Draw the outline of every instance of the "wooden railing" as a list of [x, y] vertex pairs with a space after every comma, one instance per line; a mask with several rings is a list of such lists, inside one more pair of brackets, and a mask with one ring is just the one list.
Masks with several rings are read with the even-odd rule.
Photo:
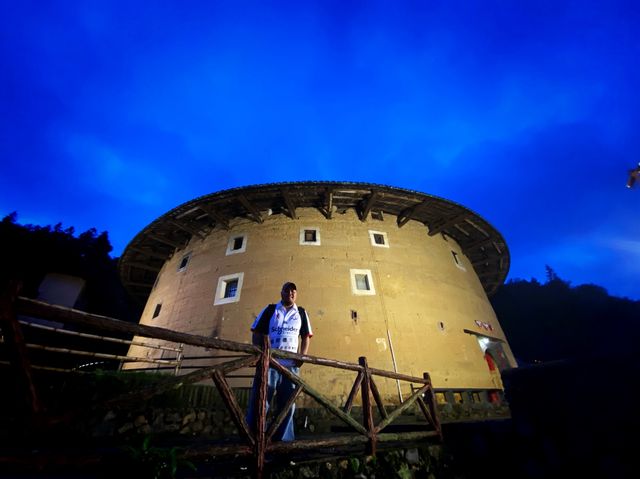
[[[194, 446], [183, 451], [186, 458], [208, 457], [227, 454], [254, 456], [256, 477], [262, 477], [265, 465], [265, 456], [269, 453], [280, 454], [298, 450], [363, 444], [368, 454], [375, 454], [379, 443], [387, 441], [410, 441], [430, 438], [443, 439], [432, 385], [428, 372], [420, 378], [368, 367], [366, 357], [360, 357], [358, 364], [307, 355], [301, 355], [270, 348], [267, 337], [262, 348], [247, 344], [188, 334], [157, 327], [129, 323], [17, 296], [16, 290], [4, 292], [0, 307], [0, 322], [13, 368], [21, 379], [23, 396], [34, 415], [44, 415], [47, 424], [71, 420], [78, 415], [88, 411], [70, 411], [54, 416], [46, 415], [39, 398], [17, 315], [22, 315], [74, 325], [80, 325], [107, 333], [120, 333], [218, 350], [242, 353], [241, 357], [177, 376], [169, 376], [160, 383], [87, 406], [90, 411], [134, 403], [180, 387], [211, 378], [221, 396], [240, 435], [240, 442], [234, 444]], [[352, 433], [290, 442], [276, 442], [271, 439], [294, 402], [303, 392], [345, 424]], [[357, 375], [345, 404], [340, 407], [300, 377], [278, 363], [281, 358], [296, 359], [308, 364], [356, 372]], [[229, 374], [246, 367], [256, 367], [257, 393], [254, 406], [258, 418], [255, 431], [251, 430], [227, 380]], [[267, 419], [267, 375], [270, 368], [275, 368], [297, 385], [295, 392], [279, 415], [269, 425]], [[376, 382], [375, 377], [410, 382], [413, 386], [411, 395], [391, 411], [384, 405]], [[425, 419], [420, 431], [388, 433], [385, 429], [416, 403]], [[351, 415], [354, 402], [359, 393], [362, 405], [362, 423]], [[374, 412], [374, 404], [378, 412], [378, 423]]]

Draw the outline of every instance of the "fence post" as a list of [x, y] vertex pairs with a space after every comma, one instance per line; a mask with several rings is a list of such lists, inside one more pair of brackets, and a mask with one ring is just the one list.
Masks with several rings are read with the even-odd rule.
[[175, 368], [174, 375], [178, 375], [180, 371], [183, 358], [184, 343], [180, 343], [178, 347], [179, 350], [176, 355], [176, 361], [177, 363]]
[[361, 388], [363, 416], [363, 425], [367, 431], [369, 440], [366, 451], [368, 455], [375, 455], [377, 438], [373, 418], [373, 412], [370, 394], [371, 386], [371, 378], [366, 357], [359, 357], [359, 363], [363, 368], [363, 378]]
[[257, 411], [258, 415], [256, 427], [255, 449], [256, 467], [256, 478], [261, 479], [264, 471], [267, 436], [266, 438], [267, 401], [268, 374], [270, 362], [270, 343], [268, 335], [263, 335], [263, 341], [261, 358], [259, 362], [259, 372], [257, 376], [260, 382], [256, 400], [258, 404], [254, 404], [254, 411]]
[[434, 389], [428, 372], [423, 372], [423, 378], [428, 381], [430, 386], [426, 393], [427, 405], [431, 414], [434, 423], [433, 425], [441, 440], [442, 440], [442, 432], [441, 425], [439, 419], [435, 397]]
[[31, 366], [28, 358], [23, 334], [20, 326], [17, 320], [15, 308], [15, 303], [22, 285], [16, 281], [10, 281], [5, 289], [1, 292], [0, 301], [0, 325], [9, 354], [11, 364], [17, 381], [23, 390], [23, 396], [29, 408], [29, 412], [33, 415], [43, 412], [43, 408], [37, 394], [32, 375]]

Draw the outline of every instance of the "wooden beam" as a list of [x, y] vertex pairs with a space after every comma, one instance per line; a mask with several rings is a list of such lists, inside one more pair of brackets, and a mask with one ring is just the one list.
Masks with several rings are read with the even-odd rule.
[[[430, 386], [428, 390], [425, 394], [426, 404], [428, 407], [433, 423], [433, 425], [441, 441], [443, 438], [442, 433], [442, 429], [438, 414], [438, 411], [432, 382], [429, 372], [423, 373], [423, 378]], [[418, 398], [419, 403], [422, 402], [422, 398]]]
[[162, 267], [160, 266], [151, 266], [147, 264], [143, 263], [135, 262], [129, 262], [126, 264], [130, 267], [133, 267], [150, 271], [158, 273], [160, 271]]
[[145, 255], [152, 258], [159, 259], [165, 262], [169, 255], [167, 254], [162, 255], [164, 254], [157, 253], [153, 251], [149, 251], [141, 248], [134, 247], [130, 247], [129, 250], [138, 253]]
[[398, 215], [397, 220], [398, 227], [400, 228], [406, 224], [413, 216], [430, 202], [426, 199], [425, 201], [405, 209]]
[[278, 429], [284, 421], [288, 413], [295, 402], [297, 398], [302, 392], [302, 388], [297, 387], [294, 392], [289, 398], [287, 402], [280, 412], [278, 416], [272, 423], [269, 429], [266, 434], [267, 438], [267, 443], [271, 442], [273, 436]]
[[392, 422], [398, 417], [407, 409], [426, 391], [431, 387], [425, 384], [403, 403], [390, 414], [382, 421], [378, 425], [375, 429], [375, 433], [377, 434]]
[[247, 211], [254, 220], [259, 223], [264, 223], [259, 211], [255, 207], [242, 193], [236, 196], [237, 199]]
[[[16, 313], [16, 302], [22, 284], [16, 281], [11, 281], [0, 297], [0, 327], [11, 366], [22, 391], [22, 398], [28, 407], [30, 414], [37, 415], [44, 410], [39, 398], [33, 379], [31, 364], [29, 360], [23, 334]], [[3, 394], [9, 394], [6, 388]]]
[[229, 223], [229, 219], [210, 206], [200, 205], [198, 207], [203, 211], [211, 218], [215, 220], [217, 224], [220, 224], [224, 229], [229, 230], [230, 228]]
[[376, 191], [372, 191], [360, 213], [360, 217], [361, 221], [366, 221], [367, 218], [371, 210], [379, 196], [379, 193]]
[[382, 418], [387, 418], [388, 414], [384, 406], [383, 401], [373, 377], [370, 377], [370, 384], [371, 392], [376, 403], [379, 412]]
[[441, 218], [429, 224], [429, 236], [433, 236], [441, 232], [447, 228], [454, 225], [459, 222], [463, 220], [467, 217], [467, 213], [461, 213], [449, 218]]
[[325, 192], [325, 204], [323, 207], [319, 208], [320, 212], [324, 215], [326, 219], [332, 219], [333, 202], [334, 190], [327, 188]]
[[131, 323], [102, 316], [88, 313], [31, 299], [20, 297], [17, 301], [16, 307], [19, 314], [29, 315], [34, 317], [73, 324], [82, 324], [107, 331], [130, 333], [136, 335], [209, 348], [253, 354], [259, 353], [260, 349], [255, 346], [247, 344], [178, 332], [163, 328]]
[[349, 414], [351, 410], [355, 397], [359, 390], [362, 382], [364, 372], [360, 371], [357, 376], [354, 382], [353, 386], [346, 402], [343, 408], [343, 412]]
[[296, 213], [295, 211], [296, 207], [290, 195], [288, 190], [284, 189], [281, 189], [281, 193], [285, 202], [289, 215], [290, 219], [297, 219]]
[[298, 376], [289, 371], [288, 369], [282, 366], [277, 361], [271, 360], [271, 367], [277, 369], [299, 387], [303, 388], [303, 392], [313, 398], [337, 417], [361, 434], [367, 435], [367, 430], [353, 418], [345, 413], [333, 404], [333, 402], [328, 399], [314, 389]]
[[463, 249], [465, 251], [471, 251], [477, 248], [486, 246], [494, 242], [495, 240], [494, 238], [490, 236], [491, 237], [484, 238], [473, 243], [469, 245], [464, 246]]
[[234, 394], [228, 384], [223, 373], [219, 370], [214, 370], [211, 377], [216, 386], [218, 391], [226, 406], [236, 427], [241, 434], [252, 447], [255, 443], [245, 419], [243, 412], [238, 404]]
[[488, 278], [493, 277], [502, 273], [501, 271], [497, 270], [493, 271], [484, 271], [480, 273], [477, 273], [478, 278]]
[[181, 248], [183, 245], [174, 241], [173, 241], [168, 238], [161, 236], [153, 234], [150, 234], [146, 237], [156, 241], [171, 246], [175, 248]]
[[363, 368], [363, 380], [361, 389], [363, 421], [369, 440], [366, 451], [368, 455], [376, 455], [376, 431], [374, 423], [370, 392], [371, 392], [371, 376], [369, 371], [366, 357], [359, 357], [359, 363]]
[[[479, 250], [476, 256], [476, 259], [472, 260], [470, 256], [468, 255], [471, 263], [474, 267], [489, 263], [495, 262], [504, 258], [502, 256], [491, 249], [488, 250], [480, 251]], [[477, 255], [483, 255], [478, 258]], [[465, 247], [465, 251], [467, 250]]]
[[205, 236], [201, 231], [199, 231], [194, 229], [182, 223], [175, 220], [168, 220], [168, 223], [173, 225], [182, 230], [192, 235], [193, 236], [197, 236], [204, 240]]

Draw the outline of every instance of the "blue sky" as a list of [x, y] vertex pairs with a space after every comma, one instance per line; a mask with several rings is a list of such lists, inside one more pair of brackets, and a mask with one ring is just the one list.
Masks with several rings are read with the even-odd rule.
[[2, 0], [0, 39], [0, 216], [17, 210], [20, 223], [55, 224], [108, 231], [117, 257], [137, 232], [161, 214], [194, 197], [232, 187], [280, 181], [329, 180], [373, 182], [435, 194], [470, 207], [501, 231], [510, 247], [512, 262], [509, 278], [544, 279], [545, 263], [573, 284], [596, 283], [615, 294], [640, 300], [640, 188], [626, 189], [627, 171], [640, 162], [640, 3], [635, 1], [358, 1], [238, 1], [168, 2], [105, 1], [13, 2]]

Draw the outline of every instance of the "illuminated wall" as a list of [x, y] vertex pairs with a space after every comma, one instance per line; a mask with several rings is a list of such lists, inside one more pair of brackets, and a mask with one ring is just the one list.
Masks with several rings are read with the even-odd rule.
[[[440, 234], [429, 236], [427, 228], [420, 222], [410, 221], [400, 229], [394, 216], [386, 214], [382, 220], [369, 218], [363, 223], [352, 209], [327, 219], [317, 209], [299, 208], [295, 220], [283, 215], [267, 216], [262, 224], [238, 218], [231, 221], [229, 230], [216, 228], [204, 238], [194, 237], [184, 249], [178, 251], [163, 265], [139, 323], [211, 337], [250, 343], [250, 324], [266, 304], [279, 301], [280, 286], [287, 280], [298, 285], [298, 303], [308, 310], [314, 331], [309, 354], [353, 362], [366, 355], [370, 366], [417, 376], [428, 370], [436, 388], [474, 388], [493, 389], [500, 386], [484, 358], [488, 346], [502, 365], [516, 366], [507, 341], [472, 265], [454, 240]], [[304, 366], [302, 374], [316, 389], [335, 397], [347, 397], [354, 375], [314, 366]], [[388, 401], [398, 397], [396, 382], [388, 381], [379, 386]], [[136, 357], [160, 357], [160, 351], [133, 346], [129, 354]], [[203, 355], [203, 350], [187, 349], [184, 356]], [[250, 379], [238, 379], [233, 386], [248, 386]], [[132, 363], [128, 367], [142, 367], [142, 363]], [[199, 366], [211, 363], [200, 359]], [[409, 393], [407, 384], [401, 393]]]

